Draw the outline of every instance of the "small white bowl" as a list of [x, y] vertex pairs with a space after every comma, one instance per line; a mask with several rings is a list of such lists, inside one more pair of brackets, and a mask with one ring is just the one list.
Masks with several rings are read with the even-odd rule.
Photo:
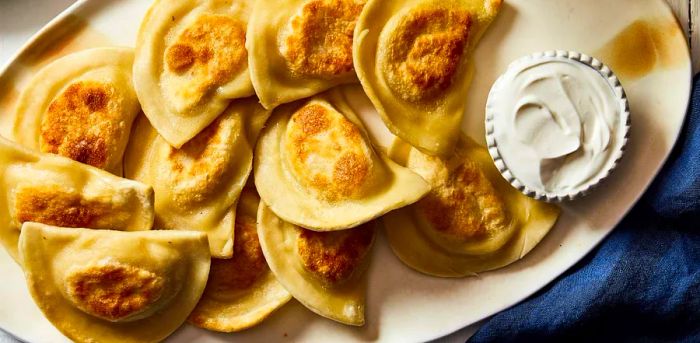
[[[529, 197], [550, 202], [560, 202], [574, 200], [587, 194], [609, 176], [623, 156], [630, 132], [631, 121], [628, 101], [624, 90], [620, 82], [611, 69], [596, 59], [581, 53], [568, 51], [548, 51], [525, 56], [511, 63], [507, 70], [493, 85], [489, 95], [486, 107], [486, 138], [489, 152], [495, 164], [502, 175], [511, 185]], [[497, 127], [502, 121], [496, 119], [500, 116], [510, 115], [499, 112], [500, 94], [504, 92], [504, 88], [509, 86], [506, 82], [506, 76], [511, 72], [522, 69], [524, 65], [530, 65], [534, 62], [545, 61], [569, 60], [587, 66], [598, 73], [607, 83], [610, 87], [610, 91], [619, 105], [619, 117], [616, 122], [616, 126], [610, 137], [614, 138], [612, 149], [607, 155], [603, 165], [594, 175], [584, 182], [568, 189], [553, 190], [545, 188], [540, 176], [540, 186], [532, 182], [527, 183], [522, 180], [524, 174], [533, 175], [534, 166], [529, 166], [529, 170], [524, 169], [521, 162], [517, 169], [507, 165], [506, 160], [515, 161], [518, 157], [507, 155], [512, 155], [530, 153], [535, 148], [516, 151], [512, 149], [499, 149], [499, 136], [505, 142], [511, 140], [510, 136], [504, 136], [505, 129]]]

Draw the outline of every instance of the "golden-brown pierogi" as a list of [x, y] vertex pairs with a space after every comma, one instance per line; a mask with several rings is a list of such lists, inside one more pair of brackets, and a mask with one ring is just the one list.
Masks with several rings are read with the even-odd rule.
[[199, 232], [168, 231], [126, 232], [106, 230], [68, 229], [29, 222], [23, 225], [19, 243], [20, 257], [23, 263], [28, 288], [36, 304], [50, 322], [67, 337], [76, 342], [133, 343], [160, 342], [181, 326], [198, 301], [205, 287], [210, 264], [210, 258], [206, 235]]
[[258, 135], [270, 113], [259, 105], [256, 98], [234, 100], [227, 110], [205, 129], [179, 149], [172, 147], [152, 127], [145, 117], [137, 118], [132, 139], [125, 156], [125, 176], [152, 185], [155, 191], [155, 226], [160, 229], [191, 230], [207, 232], [213, 257], [230, 258], [233, 252], [233, 233], [236, 215], [236, 203], [252, 169], [253, 149]]
[[503, 179], [493, 163], [487, 150], [463, 135], [454, 155], [448, 159], [426, 155], [398, 139], [389, 153], [393, 159], [424, 177], [431, 185], [432, 191], [417, 203], [393, 212], [384, 217], [387, 237], [392, 248], [398, 257], [411, 268], [430, 275], [445, 277], [461, 277], [502, 267], [520, 259], [535, 247], [553, 226], [559, 216], [559, 210], [556, 206], [535, 200], [525, 196]]
[[206, 289], [196, 308], [190, 315], [188, 321], [198, 327], [221, 332], [231, 332], [243, 330], [258, 324], [290, 300], [291, 296], [279, 282], [269, 268], [262, 251], [257, 232], [257, 213], [260, 200], [254, 189], [244, 189], [238, 204], [234, 241], [234, 253], [232, 259], [213, 259]]
[[263, 252], [273, 272], [279, 281], [295, 298], [312, 311], [322, 316], [345, 324], [359, 326], [365, 323], [365, 299], [367, 282], [365, 271], [369, 262], [371, 249], [375, 235], [375, 223], [371, 222], [352, 229], [330, 232], [318, 232], [302, 228], [284, 221], [275, 215], [265, 204], [261, 203], [258, 215], [258, 233]]
[[398, 137], [430, 155], [446, 155], [452, 152], [459, 138], [461, 123], [465, 108], [465, 101], [473, 72], [473, 64], [470, 57], [480, 38], [499, 12], [502, 0], [369, 0], [357, 24], [354, 45], [354, 63], [361, 84], [387, 126]]
[[12, 257], [17, 261], [17, 243], [22, 223], [29, 221], [65, 227], [85, 227], [89, 228], [131, 231], [151, 230], [154, 219], [154, 193], [151, 187], [138, 182], [120, 178], [101, 170], [57, 155], [40, 153], [27, 149], [0, 137], [0, 209], [0, 241]]
[[13, 133], [14, 139], [22, 145], [42, 152], [58, 154], [121, 176], [123, 153], [128, 141], [132, 123], [138, 113], [140, 108], [132, 83], [133, 50], [129, 48], [97, 48], [74, 53], [56, 60], [39, 71], [29, 83], [20, 96], [18, 101]]
[[282, 106], [275, 110], [260, 138], [256, 148], [254, 167], [255, 183], [263, 201], [279, 216], [287, 221], [303, 227], [319, 231], [332, 231], [354, 227], [396, 209], [418, 201], [430, 188], [420, 176], [392, 162], [381, 152], [374, 149], [362, 123], [354, 113], [343, 93], [338, 88], [310, 99]]
[[246, 34], [252, 1], [246, 0], [156, 0], [147, 13], [141, 25], [137, 41], [134, 68], [134, 84], [144, 112], [158, 133], [172, 146], [179, 148], [208, 126], [220, 114], [225, 110], [231, 100], [250, 96], [254, 94], [248, 70], [248, 53], [245, 47]]
[[289, 1], [257, 0], [255, 4], [249, 27], [247, 45], [250, 52], [249, 59], [253, 84], [263, 106], [270, 108], [314, 95], [334, 86], [358, 81], [353, 66], [352, 49], [355, 24], [366, 0], [293, 0]]

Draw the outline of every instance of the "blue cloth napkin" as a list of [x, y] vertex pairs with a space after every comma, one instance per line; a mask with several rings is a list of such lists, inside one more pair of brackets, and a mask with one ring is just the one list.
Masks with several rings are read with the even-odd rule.
[[520, 304], [493, 317], [471, 338], [469, 342], [554, 342], [567, 341], [608, 342], [700, 342], [700, 78], [697, 77], [684, 131], [666, 166], [642, 199], [603, 243], [583, 260], [544, 289]]

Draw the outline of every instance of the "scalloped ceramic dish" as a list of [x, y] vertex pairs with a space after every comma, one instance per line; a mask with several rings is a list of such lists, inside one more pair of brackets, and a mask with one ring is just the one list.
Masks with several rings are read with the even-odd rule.
[[[486, 140], [489, 153], [502, 176], [515, 188], [519, 190], [524, 194], [535, 199], [550, 202], [558, 202], [571, 201], [584, 196], [588, 194], [597, 187], [612, 173], [622, 158], [630, 135], [631, 119], [629, 104], [626, 93], [619, 79], [609, 67], [597, 59], [588, 55], [572, 51], [553, 50], [524, 56], [512, 62], [505, 73], [497, 79], [490, 91], [486, 106]], [[507, 167], [506, 158], [498, 147], [497, 122], [496, 117], [501, 115], [496, 108], [496, 103], [500, 99], [499, 94], [502, 88], [507, 87], [505, 77], [511, 70], [522, 70], [531, 61], [540, 62], [570, 60], [585, 66], [598, 73], [610, 88], [610, 93], [614, 95], [620, 113], [616, 123], [618, 124], [614, 131], [613, 146], [603, 168], [592, 178], [572, 190], [564, 192], [553, 192], [529, 185], [519, 179], [517, 170]]]
[[[473, 324], [521, 301], [563, 273], [595, 247], [614, 227], [639, 198], [658, 171], [672, 149], [684, 120], [691, 87], [691, 65], [686, 40], [672, 13], [663, 0], [588, 0], [508, 0], [473, 55], [478, 62], [472, 87], [466, 96], [468, 103], [463, 130], [484, 146], [484, 107], [491, 85], [512, 60], [529, 53], [554, 49], [576, 50], [595, 56], [610, 65], [625, 85], [635, 126], [629, 139], [625, 157], [604, 185], [585, 198], [564, 204], [561, 218], [546, 238], [524, 259], [505, 268], [458, 280], [431, 278], [413, 271], [404, 265], [392, 254], [382, 234], [378, 236], [368, 273], [366, 325], [360, 328], [343, 326], [315, 315], [296, 302], [286, 305], [256, 328], [233, 334], [215, 334], [186, 325], [169, 338], [167, 342], [187, 342], [344, 341], [370, 341], [393, 342], [424, 341], [437, 338]], [[0, 133], [6, 136], [13, 120], [10, 109], [26, 80], [42, 65], [66, 53], [91, 47], [112, 45], [133, 46], [140, 21], [151, 0], [102, 0], [78, 2], [40, 31], [0, 73]], [[36, 342], [62, 342], [66, 340], [42, 315], [31, 299], [19, 268], [4, 251], [0, 248], [0, 296], [4, 302], [0, 310], [0, 327], [25, 341]], [[360, 89], [352, 96], [352, 103], [375, 140], [386, 147], [393, 139]], [[628, 37], [630, 32], [635, 39], [664, 39], [658, 44], [634, 44], [634, 39], [615, 39]], [[664, 30], [660, 35], [634, 35], [635, 30]], [[660, 48], [664, 51], [636, 51], [633, 46]], [[464, 341], [464, 331], [454, 341]], [[645, 71], [633, 66], [648, 66]], [[31, 17], [31, 11], [22, 14]]]

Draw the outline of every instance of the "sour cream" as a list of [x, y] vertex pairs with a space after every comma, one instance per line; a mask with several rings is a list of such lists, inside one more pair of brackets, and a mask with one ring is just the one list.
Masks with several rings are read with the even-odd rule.
[[611, 73], [606, 67], [582, 62], [578, 53], [572, 59], [567, 52], [547, 55], [531, 56], [514, 62], [498, 80], [490, 93], [487, 108], [487, 134], [498, 155], [512, 175], [526, 187], [541, 193], [559, 196], [573, 194], [604, 178], [614, 165], [626, 139], [620, 131], [626, 128], [626, 120], [622, 122], [623, 114], [628, 115], [621, 86], [617, 92], [613, 83], [599, 71]]

